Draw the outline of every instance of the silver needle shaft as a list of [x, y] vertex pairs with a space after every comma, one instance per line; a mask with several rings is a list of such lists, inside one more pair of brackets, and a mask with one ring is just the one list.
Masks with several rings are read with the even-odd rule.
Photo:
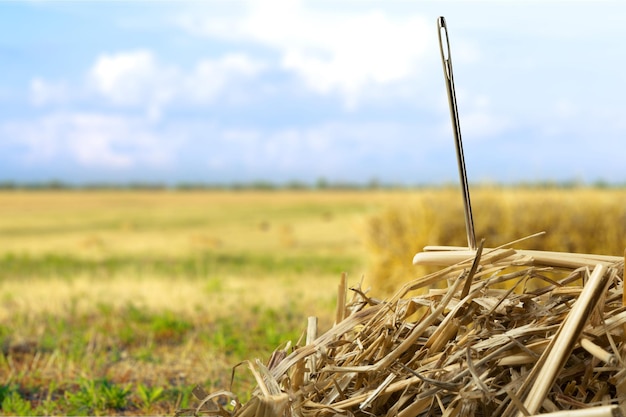
[[471, 250], [476, 250], [476, 242], [470, 196], [463, 151], [457, 104], [454, 83], [449, 41], [446, 23], [444, 17], [438, 17], [438, 30], [440, 49], [447, 92], [454, 136], [456, 149], [458, 167], [463, 195], [465, 220], [468, 245]]

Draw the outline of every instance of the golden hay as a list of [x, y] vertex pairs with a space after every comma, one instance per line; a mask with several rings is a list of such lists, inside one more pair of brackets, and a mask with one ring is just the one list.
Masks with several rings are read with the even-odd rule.
[[[198, 414], [233, 417], [254, 416], [278, 417], [289, 416], [490, 416], [525, 416], [551, 412], [553, 416], [620, 416], [626, 401], [626, 310], [623, 297], [624, 259], [616, 257], [516, 250], [503, 248], [483, 250], [482, 246], [470, 258], [462, 251], [426, 252], [416, 255], [416, 262], [427, 262], [443, 254], [450, 266], [407, 283], [392, 297], [384, 301], [374, 300], [355, 287], [351, 301], [345, 302], [345, 276], [339, 289], [338, 322], [324, 334], [315, 337], [315, 325], [310, 323], [308, 341], [302, 346], [277, 350], [265, 365], [260, 361], [246, 363], [259, 384], [251, 399], [243, 405], [232, 392], [224, 391], [209, 395], [201, 389], [195, 391], [201, 402], [196, 409], [180, 410], [178, 414]], [[447, 289], [424, 289], [447, 281]]]
[[[547, 231], [541, 238], [519, 243], [516, 248], [550, 251], [594, 253], [612, 255], [621, 255], [624, 249], [624, 232], [626, 228], [626, 189], [545, 189], [517, 187], [493, 188], [481, 186], [472, 190], [473, 211], [477, 236], [495, 246], [538, 231]], [[411, 257], [427, 245], [467, 245], [466, 227], [463, 218], [463, 207], [456, 188], [420, 190], [413, 194], [407, 193], [402, 201], [395, 201], [368, 217], [364, 225], [363, 233], [368, 255], [367, 281], [378, 295], [390, 296], [405, 282], [420, 275], [436, 271], [428, 267], [421, 267], [417, 270], [410, 262]]]

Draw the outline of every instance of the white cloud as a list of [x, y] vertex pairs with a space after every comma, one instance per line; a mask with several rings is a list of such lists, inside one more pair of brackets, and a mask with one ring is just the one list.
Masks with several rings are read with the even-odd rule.
[[30, 80], [30, 100], [35, 105], [78, 103], [84, 105], [91, 99], [104, 100], [115, 107], [124, 109], [133, 108], [143, 109], [150, 120], [159, 120], [164, 107], [177, 100], [184, 103], [201, 104], [211, 102], [221, 95], [227, 96], [232, 85], [243, 78], [253, 77], [262, 70], [263, 65], [241, 54], [228, 54], [216, 59], [202, 59], [192, 68], [186, 71], [181, 67], [160, 62], [151, 50], [136, 50], [107, 54], [100, 54], [86, 73], [84, 79], [70, 83], [63, 81], [51, 81], [38, 76]]
[[416, 181], [430, 165], [427, 160], [430, 150], [442, 148], [441, 141], [430, 141], [430, 133], [420, 127], [391, 122], [358, 122], [334, 121], [306, 127], [288, 127], [272, 129], [221, 128], [212, 133], [212, 147], [221, 151], [207, 156], [209, 167], [225, 174], [229, 169], [253, 178], [288, 179], [305, 178], [309, 180], [322, 177], [338, 180], [353, 181], [366, 181], [371, 178], [396, 178], [400, 175], [408, 182]]
[[30, 98], [32, 103], [37, 106], [45, 105], [45, 104], [57, 102], [63, 102], [71, 98], [66, 84], [62, 82], [53, 83], [45, 81], [41, 78], [37, 77], [30, 81]]
[[198, 63], [192, 73], [182, 76], [178, 82], [180, 95], [189, 97], [199, 102], [209, 102], [213, 100], [221, 93], [243, 78], [250, 78], [254, 77], [262, 71], [265, 67], [264, 63], [252, 59], [246, 55], [233, 53], [224, 56], [217, 60], [205, 59]]
[[237, 53], [226, 54], [216, 59], [202, 59], [189, 72], [175, 65], [169, 65], [159, 62], [150, 50], [137, 50], [100, 55], [88, 72], [87, 83], [90, 89], [115, 105], [125, 107], [141, 107], [146, 109], [147, 114], [151, 120], [159, 120], [163, 108], [174, 101], [199, 104], [209, 103], [221, 97], [240, 99], [241, 95], [237, 86], [242, 80], [253, 78], [264, 69], [264, 64], [243, 54]]
[[[168, 99], [171, 94], [168, 89], [163, 87], [168, 85], [168, 79], [174, 77], [175, 69], [163, 67], [159, 68], [152, 53], [147, 50], [134, 51], [100, 55], [89, 72], [89, 77], [96, 91], [117, 104], [128, 105], [133, 105], [147, 100]], [[152, 88], [161, 85], [156, 91]]]
[[566, 99], [560, 99], [556, 102], [555, 106], [555, 115], [560, 118], [565, 120], [574, 118], [579, 115], [579, 110], [577, 107], [576, 103], [574, 103], [570, 100]]
[[172, 145], [159, 138], [145, 122], [139, 119], [93, 113], [65, 113], [61, 112], [44, 116], [38, 119], [20, 122], [16, 121], [6, 123], [0, 126], [0, 131], [5, 138], [5, 144], [9, 141], [23, 149], [21, 158], [33, 164], [50, 162], [55, 160], [66, 161], [90, 168], [131, 169], [140, 165], [157, 166], [166, 166], [170, 161], [170, 149]]
[[248, 42], [276, 49], [280, 55], [279, 66], [298, 75], [312, 91], [322, 94], [337, 92], [343, 96], [348, 106], [355, 106], [371, 85], [386, 85], [407, 80], [419, 72], [419, 62], [429, 50], [433, 50], [436, 42], [433, 25], [417, 14], [407, 16], [393, 15], [374, 9], [344, 13], [335, 9], [322, 10], [305, 7], [300, 1], [278, 1], [274, 2], [249, 2], [246, 16], [216, 17], [212, 14], [207, 17], [199, 13], [180, 16], [178, 22], [180, 26], [193, 33], [211, 37]]
[[499, 116], [487, 109], [483, 110], [478, 109], [463, 115], [463, 117], [460, 121], [463, 139], [469, 142], [474, 142], [496, 137], [504, 133], [507, 129], [511, 127], [510, 122], [502, 116]]
[[[484, 94], [471, 94], [467, 88], [460, 88], [457, 92], [457, 101], [459, 116], [459, 121], [463, 142], [477, 143], [499, 137], [504, 137], [508, 130], [515, 128], [515, 124], [507, 112], [493, 107], [491, 98]], [[452, 127], [449, 115], [449, 106], [447, 98], [442, 96], [441, 101], [437, 103], [437, 107], [441, 110], [442, 114], [446, 112], [446, 117], [442, 117], [440, 131], [443, 136], [452, 137]]]
[[494, 109], [489, 98], [484, 95], [477, 95], [468, 100], [468, 111], [462, 113], [460, 123], [462, 131], [463, 137], [470, 141], [475, 142], [499, 136], [503, 136], [507, 129], [512, 129], [512, 124], [508, 115], [500, 113]]

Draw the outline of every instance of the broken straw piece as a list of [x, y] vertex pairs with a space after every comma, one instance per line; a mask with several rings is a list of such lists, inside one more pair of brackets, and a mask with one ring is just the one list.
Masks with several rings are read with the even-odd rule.
[[601, 406], [595, 407], [576, 410], [566, 410], [534, 415], [530, 417], [623, 417], [624, 415], [619, 406], [615, 405], [610, 405], [608, 406]]
[[[603, 255], [570, 253], [547, 251], [528, 250], [494, 249], [484, 248], [485, 254], [498, 254], [505, 255], [509, 251], [513, 251], [511, 254], [513, 260], [520, 265], [548, 266], [566, 268], [593, 267], [598, 264], [606, 266], [619, 262], [623, 259], [622, 257]], [[439, 246], [426, 246], [423, 251], [416, 254], [413, 259], [413, 265], [449, 266], [474, 258], [476, 252], [466, 248]]]

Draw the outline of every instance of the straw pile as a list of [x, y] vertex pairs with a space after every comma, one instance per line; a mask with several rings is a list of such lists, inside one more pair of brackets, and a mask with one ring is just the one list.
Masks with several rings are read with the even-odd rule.
[[[553, 416], [621, 416], [626, 397], [625, 335], [626, 317], [623, 294], [623, 258], [615, 257], [502, 249], [483, 249], [482, 245], [475, 253], [454, 248], [433, 248], [415, 256], [415, 263], [449, 265], [439, 271], [407, 283], [387, 301], [373, 300], [356, 287], [351, 301], [346, 301], [345, 276], [340, 286], [336, 325], [317, 338], [315, 324], [310, 324], [306, 342], [299, 347], [276, 350], [266, 365], [258, 361], [246, 363], [259, 384], [251, 400], [242, 405], [232, 392], [222, 391], [209, 395], [200, 388], [194, 392], [201, 401], [198, 408], [179, 412], [217, 416], [241, 417], [258, 416], [399, 416], [529, 416], [548, 413]], [[432, 289], [444, 285], [446, 289]]]

